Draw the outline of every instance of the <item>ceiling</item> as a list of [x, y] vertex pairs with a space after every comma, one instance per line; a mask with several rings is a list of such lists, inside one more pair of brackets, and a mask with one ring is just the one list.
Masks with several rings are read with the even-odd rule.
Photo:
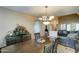
[[[46, 13], [45, 8], [44, 6], [4, 6], [4, 8], [7, 8], [17, 12], [24, 13], [34, 16], [39, 17], [45, 15], [45, 11]], [[61, 16], [70, 14], [79, 13], [79, 6], [48, 6], [47, 11], [47, 15], [50, 16]]]

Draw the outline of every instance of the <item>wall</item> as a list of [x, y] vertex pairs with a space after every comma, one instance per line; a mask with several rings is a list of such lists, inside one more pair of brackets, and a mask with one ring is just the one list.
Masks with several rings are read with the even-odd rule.
[[26, 27], [26, 28], [32, 35], [32, 39], [33, 37], [33, 25], [36, 18], [32, 16], [29, 16], [25, 14], [21, 14], [8, 9], [1, 7], [0, 8], [0, 47], [6, 46], [5, 37], [8, 32], [9, 31], [10, 31], [14, 30], [17, 25], [18, 24]]
[[59, 25], [58, 26], [60, 30], [60, 24], [68, 24], [79, 23], [79, 15], [75, 14], [70, 14], [72, 15], [69, 15], [58, 17], [59, 21]]
[[58, 22], [58, 17], [57, 16], [52, 20], [51, 24], [52, 26], [52, 30], [57, 30], [58, 24], [57, 26]]
[[60, 23], [64, 24], [77, 23], [79, 23], [79, 15], [75, 14], [70, 15], [62, 16], [58, 18], [59, 20], [59, 24], [62, 24]]

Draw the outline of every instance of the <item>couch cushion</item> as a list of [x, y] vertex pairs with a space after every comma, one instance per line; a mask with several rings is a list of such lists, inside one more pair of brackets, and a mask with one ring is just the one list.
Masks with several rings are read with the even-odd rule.
[[78, 34], [76, 33], [69, 33], [67, 37], [74, 38], [75, 39]]

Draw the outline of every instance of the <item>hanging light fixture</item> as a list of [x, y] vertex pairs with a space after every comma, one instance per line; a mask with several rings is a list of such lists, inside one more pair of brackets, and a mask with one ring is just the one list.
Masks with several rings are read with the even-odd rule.
[[47, 25], [51, 23], [49, 21], [45, 21], [44, 20], [43, 24]]
[[47, 10], [48, 6], [45, 6], [45, 16], [41, 16], [43, 17], [39, 19], [43, 20], [42, 21], [44, 25], [46, 25], [50, 24], [50, 23], [53, 17], [54, 19], [54, 16], [52, 16], [48, 17], [47, 12]]

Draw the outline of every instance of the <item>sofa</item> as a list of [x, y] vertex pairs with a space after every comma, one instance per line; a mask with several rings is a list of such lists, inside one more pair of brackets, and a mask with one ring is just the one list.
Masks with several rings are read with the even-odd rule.
[[44, 53], [75, 53], [75, 48], [76, 42], [73, 38], [69, 38], [65, 37], [67, 38], [56, 38], [54, 43], [53, 41], [51, 44], [49, 44], [45, 45], [44, 49]]
[[58, 30], [58, 36], [62, 36], [66, 37], [68, 35], [68, 31], [64, 30]]

